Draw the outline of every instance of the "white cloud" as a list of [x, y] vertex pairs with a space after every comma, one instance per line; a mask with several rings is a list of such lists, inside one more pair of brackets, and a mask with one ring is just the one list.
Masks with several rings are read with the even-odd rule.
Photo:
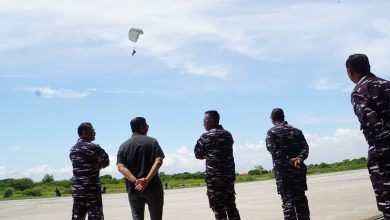
[[265, 169], [272, 169], [272, 159], [268, 151], [267, 152], [265, 141], [261, 140], [263, 141], [261, 141], [257, 143], [246, 143], [242, 145], [238, 145], [238, 147], [234, 146], [234, 153], [236, 169], [236, 172], [242, 173], [246, 173], [250, 170], [255, 168], [254, 167], [258, 165], [262, 165]]
[[[70, 165], [60, 168], [53, 168], [50, 166], [45, 164], [35, 166], [25, 169], [19, 167], [9, 168], [4, 166], [0, 166], [0, 179], [9, 178], [31, 178], [35, 181], [41, 181], [44, 175], [48, 174], [53, 175], [56, 180], [68, 179], [72, 177], [72, 166]], [[172, 154], [166, 153], [164, 161], [160, 171], [168, 173], [191, 172], [203, 171], [205, 168], [204, 161], [199, 160], [195, 159], [193, 153], [189, 151], [186, 146], [182, 146], [173, 153]], [[110, 162], [109, 166], [101, 170], [100, 175], [110, 174], [112, 176], [116, 178], [122, 178], [122, 176], [117, 169], [116, 164], [116, 156], [109, 155]]]
[[327, 79], [320, 79], [316, 81], [311, 83], [309, 86], [317, 90], [340, 90], [344, 91], [346, 86], [345, 85], [344, 83], [337, 82], [331, 81]]
[[0, 75], [0, 80], [1, 78], [4, 79], [10, 79], [23, 78], [27, 76], [23, 75], [18, 75], [14, 74], [16, 75]]
[[[9, 169], [4, 166], [0, 166], [0, 179], [9, 178], [30, 178], [36, 181], [41, 181], [43, 177], [47, 174], [53, 175], [56, 180], [70, 179], [72, 176], [72, 166], [70, 165], [59, 168], [53, 168], [50, 166], [45, 164], [43, 165], [39, 165], [31, 167], [26, 169], [13, 167]], [[112, 155], [109, 155], [110, 162], [109, 166], [101, 170], [101, 175], [109, 174], [117, 178], [122, 178], [123, 176], [117, 171], [116, 164], [116, 157]]]
[[15, 168], [8, 168], [4, 166], [0, 167], [0, 179], [7, 178], [30, 178], [34, 180], [35, 181], [39, 181], [47, 174], [53, 175], [55, 179], [60, 180], [65, 179], [69, 179], [72, 175], [72, 169], [70, 166], [66, 166], [61, 168], [55, 169], [46, 164], [44, 165], [39, 165], [25, 169], [19, 168], [13, 167]]
[[[377, 4], [361, 1], [353, 4], [328, 1], [315, 2], [311, 1], [303, 1], [291, 3], [271, 3], [231, 1], [212, 1], [202, 0], [185, 2], [176, 0], [160, 1], [118, 1], [114, 4], [102, 1], [86, 1], [82, 3], [75, 1], [40, 1], [33, 4], [27, 1], [4, 1], [0, 14], [5, 21], [0, 38], [0, 50], [34, 46], [67, 45], [63, 50], [77, 51], [76, 56], [84, 53], [103, 56], [114, 53], [122, 53], [124, 49], [134, 46], [126, 38], [127, 30], [133, 26], [143, 27], [145, 33], [136, 45], [138, 51], [144, 51], [136, 55], [154, 56], [163, 61], [169, 66], [191, 74], [206, 75], [225, 79], [229, 73], [229, 65], [218, 59], [222, 53], [233, 52], [255, 59], [278, 61], [306, 57], [313, 54], [330, 54], [345, 59], [345, 55], [354, 52], [358, 49], [367, 52], [375, 61], [376, 68], [383, 70], [389, 69], [390, 65], [386, 58], [390, 56], [390, 40], [388, 8], [390, 3], [383, 0]], [[209, 44], [214, 52], [206, 54], [203, 48]]]
[[312, 163], [329, 162], [334, 162], [341, 161], [344, 159], [350, 159], [363, 157], [367, 157], [367, 152], [368, 146], [361, 131], [357, 130], [341, 129], [337, 129], [333, 135], [327, 136], [322, 137], [314, 134], [305, 134], [305, 135], [310, 147], [310, 158], [307, 160]]
[[89, 95], [93, 92], [97, 90], [95, 89], [91, 89], [84, 91], [77, 91], [65, 89], [54, 89], [50, 87], [46, 86], [47, 87], [42, 87], [32, 88], [22, 89], [30, 92], [34, 92], [38, 97], [49, 98], [81, 98], [85, 97]]
[[109, 155], [110, 165], [107, 167], [101, 170], [100, 175], [103, 175], [108, 174], [116, 178], [123, 178], [122, 173], [121, 175], [117, 169], [116, 163], [117, 161], [117, 157], [112, 155]]
[[5, 166], [0, 166], [0, 177], [4, 176], [6, 172], [6, 170]]
[[[291, 113], [291, 117], [289, 118], [294, 118], [296, 122], [299, 122], [299, 124], [306, 125], [337, 125], [341, 124], [345, 125], [348, 124], [352, 125], [356, 125], [356, 117], [352, 114], [346, 115], [348, 116], [340, 115], [341, 116], [333, 115], [319, 115], [315, 113], [311, 112], [306, 112], [304, 113], [300, 112], [298, 113]], [[349, 106], [349, 102], [345, 104]], [[352, 108], [351, 106], [351, 110], [352, 112]]]
[[[346, 93], [350, 93], [356, 85], [349, 81], [339, 82], [325, 78], [321, 78], [316, 81], [310, 82], [308, 86], [310, 88], [321, 91], [328, 91], [333, 90], [342, 92]], [[379, 61], [382, 59], [378, 59], [378, 60], [375, 58], [372, 60]]]
[[[338, 162], [347, 159], [351, 159], [363, 157], [367, 157], [367, 145], [361, 132], [357, 130], [341, 129], [337, 129], [332, 135], [326, 136], [321, 136], [314, 134], [304, 134], [309, 145], [309, 156], [306, 162], [308, 164], [317, 164], [323, 162], [329, 163]], [[266, 149], [264, 140], [258, 143], [252, 144], [253, 143], [248, 143], [238, 146], [234, 153], [237, 172], [246, 172], [255, 166], [260, 164], [266, 169], [272, 169], [272, 160], [270, 154]]]
[[9, 149], [13, 151], [16, 151], [22, 149], [22, 147], [17, 145], [10, 147]]
[[249, 150], [253, 150], [257, 151], [266, 149], [266, 145], [265, 141], [260, 141], [260, 142], [255, 144], [251, 143], [247, 143], [243, 145], [239, 145], [238, 148], [240, 149]]
[[178, 54], [172, 54], [172, 55], [161, 58], [162, 60], [166, 61], [167, 65], [173, 68], [178, 68], [183, 70], [183, 72], [191, 74], [198, 75], [210, 76], [222, 79], [226, 79], [229, 71], [227, 67], [221, 64], [211, 64], [207, 63], [201, 64], [194, 61], [196, 59], [187, 59], [182, 57], [182, 55]]
[[[166, 62], [170, 66], [192, 74], [207, 75], [224, 78], [227, 68], [222, 64], [196, 61], [190, 58], [194, 54], [183, 48], [183, 44], [192, 44], [194, 36], [202, 36], [202, 30], [207, 21], [197, 18], [190, 18], [197, 9], [202, 10], [211, 4], [206, 1], [199, 2], [181, 3], [174, 1], [159, 1], [151, 3], [145, 2], [135, 3], [135, 1], [122, 1], [116, 5], [100, 2], [92, 2], [88, 4], [81, 4], [77, 2], [58, 2], [54, 4], [44, 1], [32, 6], [28, 1], [24, 4], [12, 2], [8, 2], [7, 7], [0, 9], [0, 13], [6, 15], [10, 25], [3, 28], [4, 35], [0, 35], [0, 49], [6, 50], [16, 48], [22, 48], [31, 46], [54, 45], [66, 44], [72, 46], [60, 50], [69, 51], [77, 56], [94, 56], [98, 55], [105, 56], [115, 53], [122, 53], [124, 47], [128, 48], [134, 45], [126, 39], [127, 32], [131, 25], [142, 26], [145, 31], [136, 45], [138, 51], [142, 51], [146, 54], [152, 55]], [[82, 44], [82, 50], [78, 45]], [[25, 24], [30, 21], [30, 25]], [[96, 44], [93, 42], [101, 42]]]
[[144, 91], [143, 90], [133, 91], [127, 90], [123, 89], [125, 90], [110, 90], [104, 91], [105, 93], [120, 94], [124, 94], [139, 95], [143, 95], [144, 93]]
[[204, 160], [197, 160], [194, 155], [194, 153], [189, 151], [187, 146], [183, 146], [179, 148], [173, 153], [165, 153], [165, 158], [163, 162], [163, 164], [160, 170], [161, 171], [167, 173], [172, 173], [191, 172], [204, 171], [205, 167]]

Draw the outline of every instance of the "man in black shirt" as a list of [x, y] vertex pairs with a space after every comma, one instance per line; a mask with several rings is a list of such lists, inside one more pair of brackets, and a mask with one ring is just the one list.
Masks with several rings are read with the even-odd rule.
[[117, 165], [119, 172], [121, 172], [126, 179], [126, 187], [132, 212], [132, 216], [134, 220], [143, 220], [145, 203], [148, 204], [151, 220], [161, 220], [162, 218], [164, 198], [163, 195], [163, 186], [158, 174], [158, 171], [162, 164], [164, 156], [164, 154], [156, 139], [147, 136], [149, 126], [146, 122], [145, 118], [139, 117], [135, 117], [130, 123], [133, 134], [131, 138], [124, 142], [119, 148], [117, 156]]
[[101, 192], [101, 187], [99, 175], [101, 169], [109, 165], [109, 159], [108, 155], [99, 145], [91, 143], [95, 138], [96, 133], [91, 123], [85, 122], [78, 127], [79, 138], [76, 144], [72, 147], [69, 155], [73, 167], [72, 190], [73, 202], [74, 200], [72, 215], [72, 220], [85, 219], [87, 211], [89, 220], [100, 220], [104, 219]]

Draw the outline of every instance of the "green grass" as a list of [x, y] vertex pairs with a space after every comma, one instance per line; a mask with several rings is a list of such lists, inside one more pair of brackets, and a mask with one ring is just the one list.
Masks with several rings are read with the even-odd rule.
[[308, 174], [314, 174], [327, 173], [343, 171], [360, 169], [364, 169], [367, 168], [367, 163], [366, 158], [362, 157], [362, 158], [350, 160], [345, 160], [341, 162], [338, 162], [330, 164], [322, 163], [320, 164], [308, 165]]

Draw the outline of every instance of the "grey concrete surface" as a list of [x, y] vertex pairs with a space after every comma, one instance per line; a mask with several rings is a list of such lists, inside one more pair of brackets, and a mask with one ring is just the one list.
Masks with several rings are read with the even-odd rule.
[[[372, 216], [380, 214], [376, 208], [374, 195], [368, 175], [367, 170], [352, 171], [318, 175], [313, 175], [308, 177], [308, 183], [309, 191], [307, 192], [311, 213], [312, 220], [359, 220], [366, 219]], [[237, 205], [243, 220], [279, 220], [283, 219], [280, 196], [276, 194], [276, 188], [274, 180], [264, 181], [236, 184], [237, 201]], [[0, 201], [0, 220], [41, 220], [52, 219], [56, 220], [71, 219], [72, 200], [69, 196], [64, 198], [59, 198], [24, 200], [4, 201]], [[212, 211], [209, 209], [207, 200], [205, 187], [194, 188], [167, 190], [165, 194], [164, 216], [163, 219], [174, 220], [179, 220], [183, 219], [188, 220], [210, 220], [214, 219]], [[106, 220], [114, 220], [131, 219], [131, 213], [127, 198], [127, 194], [107, 194], [103, 195], [104, 212]], [[148, 213], [146, 218], [149, 219]]]

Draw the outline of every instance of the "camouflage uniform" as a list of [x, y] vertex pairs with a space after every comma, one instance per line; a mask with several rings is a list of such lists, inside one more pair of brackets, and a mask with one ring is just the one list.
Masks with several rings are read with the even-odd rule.
[[369, 145], [368, 154], [368, 169], [373, 187], [376, 197], [378, 209], [385, 213], [386, 219], [390, 219], [390, 85], [389, 81], [377, 77], [371, 73], [366, 76], [359, 81], [352, 92], [351, 97], [351, 101], [356, 115], [359, 121], [366, 140]]
[[207, 187], [207, 193], [209, 200], [210, 207], [213, 211], [216, 219], [220, 220], [229, 218], [229, 220], [236, 220], [241, 219], [235, 203], [235, 192], [234, 188], [235, 174], [235, 166], [233, 154], [233, 144], [234, 142], [232, 136], [228, 131], [224, 130], [222, 126], [218, 125], [217, 127], [210, 130], [202, 135], [199, 139], [194, 149], [195, 157], [198, 159], [206, 159], [206, 166], [205, 179]]
[[302, 161], [308, 158], [309, 148], [304, 136], [300, 130], [290, 125], [285, 121], [279, 123], [268, 131], [266, 139], [266, 144], [267, 150], [271, 153], [273, 161], [278, 194], [280, 194], [282, 199], [282, 204], [284, 215], [286, 220], [305, 219], [310, 219], [310, 214], [307, 197], [305, 195], [305, 191], [307, 190], [306, 177], [307, 170], [306, 165], [302, 163], [300, 168], [293, 167], [289, 162], [291, 158], [299, 157]]
[[73, 220], [80, 219], [85, 219], [86, 214], [88, 211], [88, 220], [99, 220], [104, 219], [101, 192], [101, 187], [99, 175], [101, 169], [109, 165], [109, 158], [107, 154], [100, 146], [84, 140], [80, 138], [75, 145], [71, 148], [70, 155], [70, 160], [72, 161], [73, 169], [72, 187], [73, 205], [72, 218]]

